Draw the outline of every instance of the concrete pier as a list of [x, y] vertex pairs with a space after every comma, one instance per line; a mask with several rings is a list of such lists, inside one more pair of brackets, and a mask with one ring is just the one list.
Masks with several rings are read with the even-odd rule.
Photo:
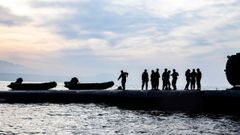
[[240, 115], [240, 91], [236, 90], [209, 91], [150, 91], [128, 90], [124, 91], [118, 90], [88, 90], [76, 91], [66, 90], [62, 91], [52, 90], [46, 91], [0, 91], [0, 103], [95, 103], [104, 104], [112, 106], [117, 106], [122, 108], [133, 109], [152, 110], [173, 111], [196, 112], [218, 113]]

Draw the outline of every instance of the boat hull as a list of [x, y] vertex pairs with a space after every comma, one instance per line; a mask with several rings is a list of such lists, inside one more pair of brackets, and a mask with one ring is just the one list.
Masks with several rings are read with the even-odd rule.
[[114, 84], [114, 82], [112, 81], [108, 82], [100, 83], [84, 83], [72, 84], [69, 82], [65, 82], [65, 87], [71, 90], [102, 90], [107, 89], [113, 86]]
[[53, 88], [57, 86], [57, 83], [55, 82], [48, 82], [44, 83], [12, 83], [9, 85], [7, 86], [13, 90], [47, 90]]

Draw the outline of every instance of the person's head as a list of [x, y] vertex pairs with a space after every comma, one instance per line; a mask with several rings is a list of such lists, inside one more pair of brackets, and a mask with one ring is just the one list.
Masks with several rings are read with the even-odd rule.
[[193, 72], [195, 72], [195, 69], [192, 69]]
[[201, 69], [197, 68], [197, 72], [200, 72], [200, 70]]
[[168, 73], [171, 73], [170, 69], [169, 71], [168, 69]]
[[144, 72], [147, 72], [147, 69], [145, 69]]
[[123, 70], [121, 70], [121, 73], [123, 73]]
[[72, 83], [78, 83], [78, 78], [77, 77], [73, 77], [70, 81]]
[[16, 83], [22, 83], [23, 81], [24, 80], [20, 77], [21, 78], [17, 78]]
[[174, 72], [177, 70], [173, 69], [173, 73]]
[[158, 72], [159, 70], [157, 67], [156, 71]]
[[167, 68], [165, 68], [164, 71], [167, 72]]
[[154, 70], [150, 71], [153, 73], [154, 73]]
[[187, 69], [187, 72], [190, 72], [190, 69]]

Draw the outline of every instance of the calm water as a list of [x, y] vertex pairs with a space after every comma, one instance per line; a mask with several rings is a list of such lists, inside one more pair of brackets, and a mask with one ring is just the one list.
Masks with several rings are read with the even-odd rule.
[[[88, 104], [0, 104], [0, 134], [65, 134], [111, 134], [163, 134], [234, 134], [240, 134], [240, 117], [223, 115], [203, 114], [193, 115], [182, 113], [169, 113], [158, 111], [141, 111], [125, 110], [114, 107], [110, 107], [102, 105]], [[2, 85], [7, 85], [7, 82], [0, 82], [1, 90], [9, 90]]]

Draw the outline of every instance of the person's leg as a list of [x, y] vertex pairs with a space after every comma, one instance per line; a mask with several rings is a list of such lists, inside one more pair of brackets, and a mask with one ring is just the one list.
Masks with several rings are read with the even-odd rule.
[[155, 79], [154, 84], [154, 90], [157, 90], [157, 81]]
[[187, 83], [187, 90], [189, 90], [190, 80], [188, 80]]
[[176, 90], [176, 80], [174, 78], [172, 81], [173, 90]]
[[162, 82], [163, 86], [162, 84], [162, 90], [164, 90], [165, 82], [163, 81], [162, 80], [163, 84]]
[[155, 82], [151, 81], [151, 90], [155, 89], [154, 88], [154, 83]]
[[197, 89], [200, 90], [201, 90], [201, 86], [200, 81], [199, 79], [197, 82]]
[[192, 91], [193, 89], [193, 83], [192, 81], [190, 85], [191, 89]]
[[172, 83], [173, 91], [175, 89], [175, 85], [174, 80], [173, 78]]
[[176, 84], [177, 80], [175, 80], [174, 83], [174, 90], [178, 89], [176, 88]]
[[122, 82], [122, 87], [124, 91], [125, 89], [125, 82]]
[[201, 80], [199, 80], [199, 90], [201, 90]]
[[148, 81], [146, 81], [146, 90], [148, 90]]
[[156, 82], [152, 81], [152, 90], [156, 89], [155, 88], [155, 83]]
[[195, 82], [196, 83], [194, 80], [193, 85], [193, 90], [195, 90], [195, 84], [196, 86]]
[[176, 87], [177, 80], [176, 78], [175, 85], [175, 90], [177, 90], [177, 85]]
[[167, 89], [166, 88], [166, 81], [163, 80], [162, 89], [163, 90]]
[[189, 81], [187, 79], [187, 82], [185, 86], [185, 89], [183, 90], [188, 90], [189, 85]]
[[199, 88], [198, 79], [196, 83], [197, 91]]
[[168, 81], [168, 90], [171, 90], [171, 84], [169, 80]]

